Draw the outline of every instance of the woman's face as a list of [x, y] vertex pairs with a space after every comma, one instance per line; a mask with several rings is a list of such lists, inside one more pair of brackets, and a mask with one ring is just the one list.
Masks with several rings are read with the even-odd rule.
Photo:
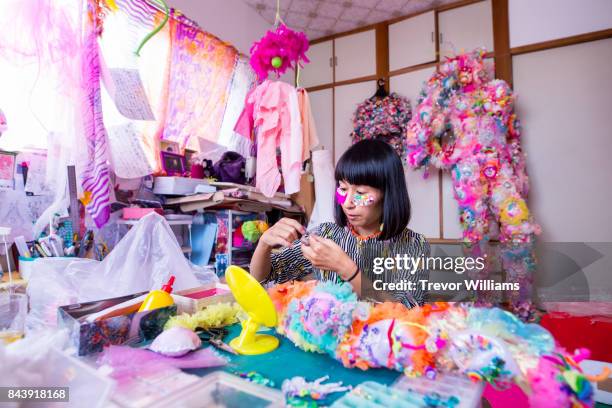
[[336, 194], [336, 198], [346, 216], [349, 223], [355, 227], [369, 227], [380, 224], [382, 219], [383, 205], [383, 194], [381, 190], [365, 185], [354, 185], [344, 181], [340, 181]]

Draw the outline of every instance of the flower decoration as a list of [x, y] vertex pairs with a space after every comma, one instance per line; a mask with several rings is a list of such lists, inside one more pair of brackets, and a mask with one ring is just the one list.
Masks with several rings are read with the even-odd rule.
[[529, 218], [529, 211], [525, 202], [523, 199], [515, 197], [507, 197], [504, 201], [501, 207], [500, 216], [502, 222], [513, 225], [517, 225], [523, 222]]
[[307, 63], [310, 61], [305, 54], [309, 47], [309, 43], [308, 39], [304, 33], [293, 31], [284, 24], [280, 23], [274, 31], [268, 31], [260, 40], [255, 42], [251, 47], [250, 52], [251, 54], [250, 63], [260, 80], [265, 80], [268, 76], [269, 72], [274, 72], [279, 76], [285, 73], [288, 68], [295, 69], [298, 65], [302, 66], [301, 62]]

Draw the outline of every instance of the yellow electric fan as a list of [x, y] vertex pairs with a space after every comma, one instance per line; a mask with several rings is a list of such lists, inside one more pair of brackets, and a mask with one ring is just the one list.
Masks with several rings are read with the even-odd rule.
[[249, 355], [264, 354], [272, 351], [278, 347], [279, 341], [275, 336], [256, 333], [260, 325], [274, 328], [277, 324], [277, 314], [273, 304], [268, 294], [258, 281], [242, 268], [233, 265], [228, 267], [225, 273], [227, 283], [231, 290], [237, 302], [245, 311], [248, 315], [250, 319], [242, 323], [242, 330], [239, 336], [230, 341], [230, 346], [240, 354]]

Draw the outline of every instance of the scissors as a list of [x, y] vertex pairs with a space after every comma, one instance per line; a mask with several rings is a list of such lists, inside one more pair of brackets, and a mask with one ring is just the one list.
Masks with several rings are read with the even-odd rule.
[[227, 329], [220, 327], [222, 328], [208, 328], [210, 329], [199, 328], [195, 331], [202, 341], [210, 343], [214, 347], [235, 355], [239, 354], [231, 347], [222, 340], [228, 333]]

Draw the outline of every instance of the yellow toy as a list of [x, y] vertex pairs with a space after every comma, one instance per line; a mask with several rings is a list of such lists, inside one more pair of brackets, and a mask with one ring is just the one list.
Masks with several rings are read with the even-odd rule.
[[232, 265], [227, 268], [225, 274], [227, 282], [237, 302], [249, 316], [247, 320], [242, 322], [242, 330], [239, 336], [230, 341], [230, 346], [240, 354], [249, 355], [254, 355], [267, 353], [272, 351], [278, 347], [279, 341], [275, 336], [263, 334], [256, 334], [260, 325], [274, 328], [277, 324], [277, 314], [273, 304], [266, 290], [260, 285], [258, 281], [242, 268]]

